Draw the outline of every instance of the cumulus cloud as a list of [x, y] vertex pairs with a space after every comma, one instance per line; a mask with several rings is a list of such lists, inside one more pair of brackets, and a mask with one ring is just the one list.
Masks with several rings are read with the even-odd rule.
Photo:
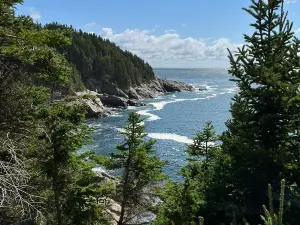
[[228, 66], [227, 56], [228, 56], [227, 48], [234, 50], [241, 45], [232, 43], [229, 39], [225, 38], [217, 39], [211, 42], [207, 40], [188, 37], [189, 38], [182, 38], [179, 34], [172, 32], [167, 32], [161, 35], [155, 35], [149, 30], [128, 29], [120, 33], [116, 33], [110, 28], [103, 28], [100, 33], [101, 36], [114, 42], [123, 49], [130, 51], [141, 57], [155, 67], [162, 67], [166, 66], [171, 67], [213, 67], [211, 66], [221, 67]]
[[41, 18], [41, 16], [39, 12], [37, 12], [35, 8], [31, 7], [30, 9], [29, 7], [29, 16], [36, 22], [40, 20]]

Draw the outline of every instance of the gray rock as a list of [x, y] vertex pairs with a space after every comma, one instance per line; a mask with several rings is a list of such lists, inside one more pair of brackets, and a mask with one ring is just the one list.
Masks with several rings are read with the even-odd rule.
[[201, 87], [197, 89], [200, 91], [204, 91], [208, 90], [204, 87]]
[[135, 100], [129, 99], [128, 101], [127, 99], [127, 104], [130, 106], [134, 106], [141, 107], [139, 106], [144, 106], [147, 104], [141, 103]]
[[105, 106], [114, 107], [122, 108], [126, 108], [128, 107], [127, 100], [126, 98], [125, 100], [125, 98], [113, 95], [98, 95], [101, 101]]
[[99, 80], [91, 78], [87, 82], [87, 87], [92, 90], [97, 90], [98, 93], [106, 93], [106, 94], [119, 96], [125, 98], [129, 98], [127, 94], [122, 90], [116, 84], [112, 82], [108, 79]]
[[153, 98], [157, 97], [159, 93], [152, 92], [154, 91], [152, 90], [146, 85], [142, 85], [141, 87], [138, 87], [135, 89], [139, 96], [143, 99], [149, 98]]
[[[76, 99], [68, 103], [70, 105], [75, 105], [73, 104], [79, 105], [83, 105], [87, 110], [87, 118], [102, 117], [103, 117], [107, 116], [111, 114], [109, 110], [104, 106], [99, 98], [95, 96], [95, 92], [85, 91], [87, 92], [78, 92], [76, 93], [77, 97]], [[94, 96], [91, 98], [87, 98], [83, 96]]]
[[193, 86], [186, 84], [182, 82], [174, 81], [163, 79], [159, 79], [160, 83], [163, 87], [166, 92], [175, 92], [190, 91], [194, 91], [195, 89], [194, 90]]
[[129, 90], [127, 90], [128, 97], [131, 99], [142, 99], [142, 98], [136, 91], [133, 87], [130, 87]]

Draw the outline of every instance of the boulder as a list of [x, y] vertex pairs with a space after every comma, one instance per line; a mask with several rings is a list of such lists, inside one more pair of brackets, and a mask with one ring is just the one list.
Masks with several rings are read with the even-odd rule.
[[139, 106], [144, 106], [147, 104], [141, 103], [140, 102], [130, 99], [128, 101], [127, 99], [127, 104], [130, 106], [134, 106], [141, 107]]
[[76, 96], [78, 96], [68, 103], [70, 105], [74, 104], [79, 105], [83, 105], [87, 110], [87, 115], [86, 115], [88, 118], [101, 117], [107, 116], [111, 114], [111, 113], [102, 103], [100, 99], [96, 96], [96, 92], [88, 91], [89, 90], [82, 92], [78, 92], [77, 91]]
[[105, 106], [114, 107], [122, 108], [126, 108], [128, 107], [127, 100], [126, 98], [125, 100], [125, 98], [114, 95], [98, 95], [101, 101]]
[[202, 87], [198, 88], [198, 91], [206, 91], [207, 90], [206, 87]]
[[161, 84], [166, 92], [175, 92], [190, 91], [194, 91], [194, 89], [192, 85], [189, 85], [182, 82], [174, 81], [163, 79], [159, 79], [160, 84]]
[[112, 221], [110, 222], [114, 225], [116, 225], [119, 224], [115, 221], [118, 221], [120, 217], [121, 211], [121, 205], [112, 199], [108, 198], [107, 201], [107, 210], [106, 208], [105, 212], [107, 215]]
[[88, 118], [99, 117], [103, 117], [109, 115], [110, 115], [109, 109], [108, 111], [103, 105], [100, 99], [98, 98], [94, 98], [96, 99], [89, 99], [81, 100], [83, 104], [85, 104], [87, 107], [87, 116]]

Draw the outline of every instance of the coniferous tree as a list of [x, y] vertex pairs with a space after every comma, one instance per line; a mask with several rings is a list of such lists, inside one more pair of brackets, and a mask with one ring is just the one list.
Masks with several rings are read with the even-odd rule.
[[124, 131], [125, 139], [124, 143], [116, 148], [118, 152], [111, 155], [112, 159], [112, 165], [122, 171], [122, 175], [120, 178], [120, 183], [117, 194], [117, 199], [120, 203], [121, 207], [120, 219], [117, 221], [118, 225], [132, 224], [130, 223], [138, 224], [137, 218], [146, 212], [152, 209], [152, 204], [150, 199], [156, 196], [156, 185], [163, 180], [166, 176], [162, 173], [162, 169], [166, 162], [161, 161], [158, 157], [152, 155], [155, 153], [154, 146], [155, 141], [151, 140], [146, 141], [142, 139], [146, 136], [144, 127], [141, 122], [143, 122], [138, 114], [133, 112], [129, 116], [128, 121], [128, 125], [124, 127]]
[[39, 145], [32, 153], [32, 161], [40, 172], [36, 178], [37, 182], [42, 182], [46, 189], [41, 188], [41, 195], [45, 194], [48, 210], [47, 215], [50, 223], [52, 214], [55, 218], [53, 223], [58, 225], [75, 224], [101, 224], [100, 222], [106, 221], [103, 212], [103, 207], [97, 203], [97, 199], [101, 197], [105, 194], [109, 195], [110, 185], [101, 184], [95, 173], [91, 169], [97, 165], [93, 161], [95, 156], [91, 153], [84, 153], [81, 155], [76, 151], [88, 142], [91, 130], [85, 123], [85, 112], [84, 108], [77, 106], [67, 106], [64, 102], [51, 105], [41, 109], [38, 113], [38, 119], [40, 119], [39, 136]]
[[70, 43], [70, 38], [66, 36], [66, 30], [49, 30], [33, 23], [31, 17], [15, 16], [14, 8], [16, 3], [20, 3], [23, 1], [14, 1], [0, 0], [0, 138], [0, 175], [1, 179], [0, 224], [34, 224], [37, 213], [43, 212], [43, 222], [47, 224], [108, 224], [103, 214], [103, 207], [96, 203], [96, 199], [104, 195], [108, 195], [110, 188], [101, 184], [99, 178], [90, 170], [96, 165], [94, 162], [95, 156], [91, 154], [78, 155], [77, 151], [88, 138], [88, 129], [84, 124], [84, 110], [76, 106], [67, 106], [65, 102], [53, 104], [49, 100], [57, 87], [68, 88], [69, 82], [73, 79], [71, 69], [63, 55], [59, 54], [55, 49]]
[[297, 141], [299, 137], [298, 130], [298, 119], [294, 115], [299, 115], [300, 109], [298, 102], [299, 96], [300, 70], [299, 72], [300, 60], [299, 54], [300, 48], [299, 41], [293, 34], [292, 30], [293, 24], [289, 22], [283, 8], [284, 0], [275, 0], [266, 2], [262, 0], [253, 1], [249, 8], [245, 9], [256, 21], [251, 25], [255, 30], [252, 36], [244, 35], [246, 44], [234, 54], [230, 53], [229, 57], [231, 65], [229, 72], [234, 78], [240, 90], [234, 98], [231, 108], [232, 118], [227, 123], [228, 130], [223, 135], [222, 139], [224, 152], [230, 155], [231, 159], [232, 170], [228, 188], [228, 193], [231, 197], [230, 201], [238, 207], [251, 208], [255, 213], [251, 214], [246, 211], [244, 216], [250, 220], [253, 218], [257, 219], [260, 206], [267, 200], [267, 195], [261, 191], [269, 183], [273, 186], [279, 182], [281, 178], [285, 178], [288, 185], [296, 182], [298, 186], [300, 174], [298, 170], [299, 152]]
[[211, 122], [207, 122], [202, 131], [197, 133], [195, 138], [193, 138], [193, 143], [189, 145], [186, 151], [188, 155], [188, 164], [180, 169], [180, 173], [184, 179], [183, 183], [178, 184], [175, 182], [169, 182], [166, 186], [165, 192], [161, 196], [164, 203], [160, 206], [155, 224], [157, 225], [170, 224], [186, 225], [199, 224], [197, 212], [204, 206], [206, 193], [212, 181], [211, 179], [218, 166], [222, 162], [223, 158], [220, 148], [216, 142], [218, 139], [213, 126]]
[[81, 31], [77, 31], [66, 26], [55, 23], [45, 25], [44, 29], [54, 30], [67, 31], [73, 41], [70, 46], [58, 46], [57, 48], [60, 52], [65, 54], [67, 59], [71, 64], [75, 65], [86, 87], [93, 90], [97, 89], [99, 90], [104, 89], [107, 93], [111, 89], [105, 89], [108, 83], [113, 83], [121, 89], [126, 90], [130, 87], [146, 83], [155, 78], [153, 70], [149, 64], [144, 62], [143, 60], [129, 52], [121, 50], [118, 46], [108, 40], [94, 34], [89, 34]]

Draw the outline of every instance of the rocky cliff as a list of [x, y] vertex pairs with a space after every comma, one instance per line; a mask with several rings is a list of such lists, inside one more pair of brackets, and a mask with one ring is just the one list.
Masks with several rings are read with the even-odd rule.
[[180, 82], [167, 80], [156, 77], [151, 81], [136, 87], [132, 87], [125, 89], [120, 89], [117, 85], [111, 84], [107, 85], [105, 90], [99, 88], [94, 90], [88, 90], [81, 92], [77, 92], [76, 95], [80, 97], [70, 103], [71, 104], [81, 104], [87, 106], [87, 115], [89, 118], [94, 117], [100, 117], [107, 116], [113, 113], [116, 108], [120, 108], [125, 109], [129, 106], [140, 106], [144, 105], [141, 100], [158, 97], [160, 95], [164, 93], [173, 92], [194, 91], [193, 86]]

